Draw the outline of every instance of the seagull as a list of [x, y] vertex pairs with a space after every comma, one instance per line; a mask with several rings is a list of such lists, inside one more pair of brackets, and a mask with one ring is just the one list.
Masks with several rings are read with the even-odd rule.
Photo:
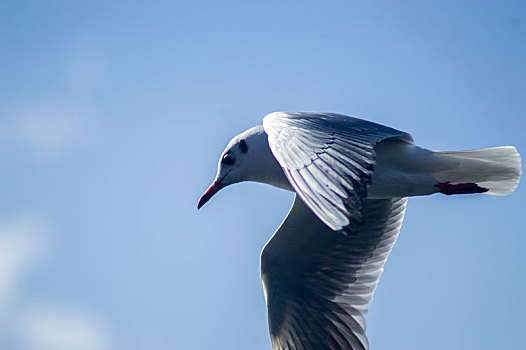
[[264, 183], [297, 193], [290, 212], [261, 252], [261, 275], [268, 316], [268, 325], [273, 350], [302, 349], [306, 350], [335, 349], [368, 350], [365, 318], [384, 265], [400, 231], [408, 197], [441, 193], [447, 195], [478, 193], [493, 195], [506, 195], [512, 193], [518, 185], [521, 174], [521, 158], [515, 147], [509, 146], [463, 151], [439, 152], [415, 146], [411, 134], [369, 121], [334, 113], [304, 112], [275, 112], [264, 117], [262, 125], [254, 127], [234, 137], [221, 155], [215, 180], [198, 201], [198, 210], [220, 189], [243, 180]]

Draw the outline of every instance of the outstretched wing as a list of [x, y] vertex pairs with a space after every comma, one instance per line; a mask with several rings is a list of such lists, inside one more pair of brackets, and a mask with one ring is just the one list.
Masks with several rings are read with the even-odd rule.
[[263, 125], [273, 154], [280, 164], [293, 188], [317, 217], [333, 230], [341, 230], [346, 227], [352, 232], [354, 227], [362, 221], [361, 210], [367, 194], [367, 186], [370, 184], [375, 162], [374, 144], [386, 139], [395, 137], [405, 142], [413, 142], [409, 134], [371, 122], [343, 115], [305, 112], [275, 112], [264, 117]]
[[362, 211], [363, 223], [357, 226], [357, 235], [343, 235], [337, 231], [333, 231], [317, 218], [297, 195], [294, 203], [286, 219], [265, 247], [261, 256], [261, 273], [268, 312], [269, 330], [274, 350], [304, 349], [302, 350], [337, 349], [367, 350], [368, 346], [365, 330], [366, 326], [364, 318], [388, 255], [398, 236], [406, 207], [407, 198], [365, 200]]

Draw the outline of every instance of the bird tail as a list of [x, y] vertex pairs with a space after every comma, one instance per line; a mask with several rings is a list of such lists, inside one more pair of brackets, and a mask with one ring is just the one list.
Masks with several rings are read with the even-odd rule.
[[507, 195], [513, 192], [518, 185], [522, 171], [521, 170], [521, 158], [515, 147], [510, 146], [462, 151], [434, 152], [436, 156], [445, 163], [452, 164], [445, 169], [442, 169], [433, 173], [433, 177], [438, 181], [438, 187], [442, 193], [447, 194], [476, 193], [484, 193], [492, 195]]

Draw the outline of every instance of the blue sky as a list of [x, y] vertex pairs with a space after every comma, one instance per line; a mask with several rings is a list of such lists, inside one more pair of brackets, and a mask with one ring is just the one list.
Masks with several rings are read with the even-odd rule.
[[[259, 252], [288, 212], [293, 194], [259, 184], [240, 184], [222, 191], [198, 213], [195, 203], [215, 175], [218, 156], [232, 136], [260, 122], [266, 113], [282, 110], [320, 110], [355, 115], [410, 132], [419, 145], [432, 149], [451, 150], [513, 145], [525, 154], [526, 80], [526, 5], [520, 1], [356, 1], [312, 2], [181, 1], [133, 2], [4, 1], [0, 2], [0, 262], [0, 348], [10, 350], [221, 349], [269, 349], [264, 300], [259, 277]], [[522, 185], [510, 197], [468, 196], [454, 198], [438, 195], [410, 200], [400, 238], [387, 263], [368, 316], [368, 333], [372, 349], [526, 349], [523, 332], [526, 309], [526, 280], [523, 248], [526, 243], [523, 217], [526, 194]]]

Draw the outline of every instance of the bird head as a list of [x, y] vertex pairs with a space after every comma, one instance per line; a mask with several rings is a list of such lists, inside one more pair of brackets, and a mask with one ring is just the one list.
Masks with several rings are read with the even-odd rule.
[[234, 183], [251, 180], [256, 180], [255, 172], [258, 173], [258, 166], [261, 162], [260, 156], [270, 152], [269, 150], [267, 136], [264, 131], [262, 126], [256, 126], [234, 137], [229, 143], [221, 155], [219, 160], [217, 174], [213, 182], [201, 197], [198, 203], [198, 210], [214, 195], [223, 188]]

